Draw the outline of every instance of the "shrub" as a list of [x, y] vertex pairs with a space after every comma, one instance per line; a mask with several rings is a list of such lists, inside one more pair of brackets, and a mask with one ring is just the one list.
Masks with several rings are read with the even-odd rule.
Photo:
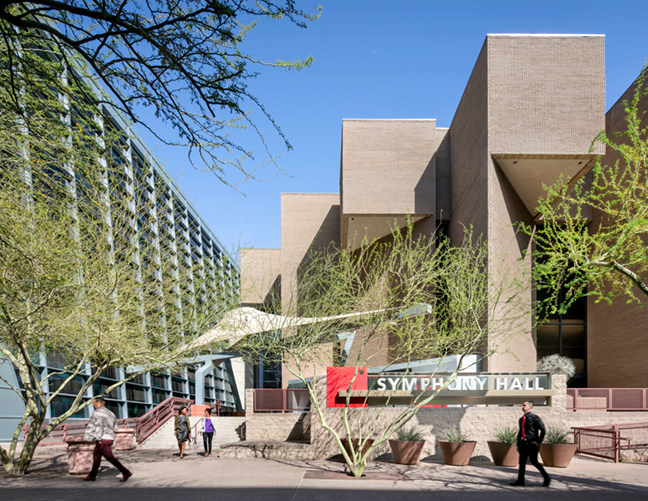
[[550, 444], [564, 444], [568, 443], [567, 438], [570, 434], [570, 430], [560, 427], [547, 426], [547, 429], [545, 437], [545, 441]]
[[464, 442], [469, 440], [468, 436], [462, 433], [458, 426], [454, 425], [443, 430], [440, 435], [444, 439], [450, 442]]
[[406, 429], [401, 427], [396, 433], [396, 439], [400, 441], [416, 442], [425, 440], [421, 431], [413, 427]]
[[515, 426], [506, 426], [505, 427], [501, 427], [495, 430], [495, 441], [500, 443], [513, 444], [517, 442], [517, 436], [518, 432]]
[[555, 354], [544, 357], [537, 362], [537, 371], [548, 372], [552, 374], [559, 374], [566, 375], [568, 380], [575, 375], [575, 366], [570, 358]]

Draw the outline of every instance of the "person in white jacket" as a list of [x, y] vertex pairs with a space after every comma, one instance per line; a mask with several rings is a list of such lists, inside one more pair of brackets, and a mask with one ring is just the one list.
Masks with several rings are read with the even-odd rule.
[[81, 479], [85, 481], [95, 481], [100, 467], [102, 455], [122, 473], [123, 477], [119, 482], [126, 482], [133, 474], [120, 463], [118, 459], [112, 454], [112, 447], [115, 437], [116, 417], [110, 410], [105, 407], [106, 402], [101, 396], [93, 399], [92, 403], [94, 410], [86, 427], [85, 436], [85, 440], [91, 442], [96, 442], [93, 458], [93, 466], [89, 475]]

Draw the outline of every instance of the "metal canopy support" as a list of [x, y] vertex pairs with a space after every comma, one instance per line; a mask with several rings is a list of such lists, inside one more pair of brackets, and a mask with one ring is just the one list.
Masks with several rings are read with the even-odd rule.
[[203, 364], [195, 373], [195, 405], [205, 405], [205, 393], [204, 389], [205, 383], [205, 377], [211, 370], [212, 372], [214, 366], [224, 360], [228, 360], [241, 355], [235, 352], [230, 352], [226, 353], [221, 353], [196, 357], [196, 362], [202, 362]]

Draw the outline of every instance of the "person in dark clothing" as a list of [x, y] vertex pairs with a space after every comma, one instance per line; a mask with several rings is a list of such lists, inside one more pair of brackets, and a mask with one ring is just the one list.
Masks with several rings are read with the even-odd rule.
[[187, 441], [191, 438], [191, 433], [189, 421], [187, 414], [188, 407], [182, 406], [175, 418], [174, 429], [174, 434], [178, 442], [180, 454], [179, 455], [180, 459], [184, 459], [184, 453]]
[[545, 435], [545, 427], [541, 418], [531, 412], [533, 408], [533, 401], [525, 401], [522, 407], [524, 414], [519, 421], [519, 429], [517, 439], [517, 447], [519, 454], [519, 467], [518, 480], [509, 485], [516, 486], [525, 486], [525, 471], [527, 458], [531, 460], [532, 465], [536, 467], [542, 475], [544, 480], [543, 487], [550, 487], [551, 479], [543, 467], [538, 461], [538, 455], [539, 447], [543, 440]]

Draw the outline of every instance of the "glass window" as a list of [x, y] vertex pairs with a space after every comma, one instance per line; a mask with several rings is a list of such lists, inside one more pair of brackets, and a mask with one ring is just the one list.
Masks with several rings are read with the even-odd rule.
[[[576, 370], [575, 376], [568, 381], [568, 387], [587, 387], [587, 326], [586, 322], [587, 314], [587, 298], [581, 297], [563, 314], [550, 314], [546, 322], [537, 326], [537, 355], [538, 359], [554, 354], [558, 354], [572, 359]], [[541, 302], [548, 296], [542, 291], [538, 291], [538, 300]], [[566, 293], [560, 290], [559, 301], [563, 301]]]

